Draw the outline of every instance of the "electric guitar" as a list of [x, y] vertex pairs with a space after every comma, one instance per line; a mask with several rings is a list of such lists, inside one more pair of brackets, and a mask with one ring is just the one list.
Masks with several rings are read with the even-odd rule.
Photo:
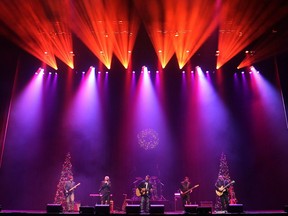
[[233, 181], [232, 181], [228, 184], [226, 186], [222, 186], [215, 191], [217, 193], [215, 194], [219, 196], [223, 195], [223, 194], [226, 190], [226, 188], [230, 186], [230, 185], [235, 183], [234, 179]]
[[199, 184], [198, 184], [194, 186], [188, 190], [184, 192], [183, 193], [180, 189], [180, 194], [181, 196], [185, 196], [187, 194], [192, 192], [192, 190], [200, 186]]
[[71, 191], [77, 188], [80, 184], [79, 182], [78, 184], [77, 184], [68, 190], [65, 190], [64, 193], [66, 197], [70, 194]]

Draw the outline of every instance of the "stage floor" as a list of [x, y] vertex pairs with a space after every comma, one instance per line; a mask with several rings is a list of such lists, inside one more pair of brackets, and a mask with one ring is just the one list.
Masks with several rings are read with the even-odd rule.
[[[51, 213], [47, 213], [47, 211], [38, 210], [2, 210], [1, 212], [0, 210], [0, 215], [60, 215], [91, 215], [93, 214], [88, 214], [76, 212], [69, 212]], [[212, 212], [212, 215], [240, 215], [244, 216], [246, 215], [251, 216], [255, 215], [260, 216], [286, 215], [288, 214], [288, 213], [282, 210], [264, 211], [259, 210], [261, 211], [245, 211], [241, 213], [230, 213], [216, 212]], [[208, 214], [194, 213], [186, 213], [183, 211], [169, 211], [171, 212], [157, 213], [132, 213], [126, 215], [128, 215], [160, 215], [166, 216], [164, 215], [174, 216], [185, 215], [189, 214], [200, 215], [206, 215]], [[126, 214], [126, 212], [119, 211], [115, 211], [111, 213], [109, 215], [116, 216], [118, 215], [121, 216]], [[96, 214], [99, 215], [101, 214]]]

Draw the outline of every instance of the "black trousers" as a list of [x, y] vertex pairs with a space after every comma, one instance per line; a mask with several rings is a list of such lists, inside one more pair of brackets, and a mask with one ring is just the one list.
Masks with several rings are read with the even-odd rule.
[[229, 197], [228, 193], [222, 193], [224, 194], [220, 196], [222, 210], [221, 208], [222, 211], [227, 211], [227, 210], [229, 203]]

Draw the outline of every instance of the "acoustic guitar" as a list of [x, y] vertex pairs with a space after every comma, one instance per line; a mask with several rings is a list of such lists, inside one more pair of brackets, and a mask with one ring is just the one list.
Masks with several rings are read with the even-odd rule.
[[148, 189], [144, 188], [136, 188], [135, 195], [136, 193], [136, 196], [140, 197], [138, 196], [148, 195], [149, 191]]
[[233, 181], [232, 181], [228, 184], [226, 186], [222, 186], [215, 191], [217, 196], [219, 196], [223, 195], [223, 194], [226, 190], [226, 188], [230, 186], [230, 185], [235, 183], [234, 179]]

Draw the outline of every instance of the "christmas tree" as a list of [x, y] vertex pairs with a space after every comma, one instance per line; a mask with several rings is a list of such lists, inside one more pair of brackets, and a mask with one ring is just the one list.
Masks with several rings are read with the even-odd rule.
[[[221, 155], [220, 162], [220, 164], [218, 176], [222, 175], [228, 182], [231, 182], [228, 165], [227, 161], [226, 156], [223, 152]], [[232, 204], [236, 204], [237, 202], [237, 200], [235, 194], [233, 185], [232, 184], [229, 188], [229, 203]], [[221, 209], [221, 201], [219, 196], [216, 196], [215, 210], [218, 211]]]
[[63, 210], [66, 210], [66, 198], [64, 192], [64, 187], [65, 183], [68, 179], [68, 176], [73, 176], [72, 170], [71, 157], [70, 153], [67, 153], [62, 169], [60, 179], [58, 184], [57, 187], [56, 196], [55, 194], [54, 203], [57, 204], [62, 204], [63, 208]]

